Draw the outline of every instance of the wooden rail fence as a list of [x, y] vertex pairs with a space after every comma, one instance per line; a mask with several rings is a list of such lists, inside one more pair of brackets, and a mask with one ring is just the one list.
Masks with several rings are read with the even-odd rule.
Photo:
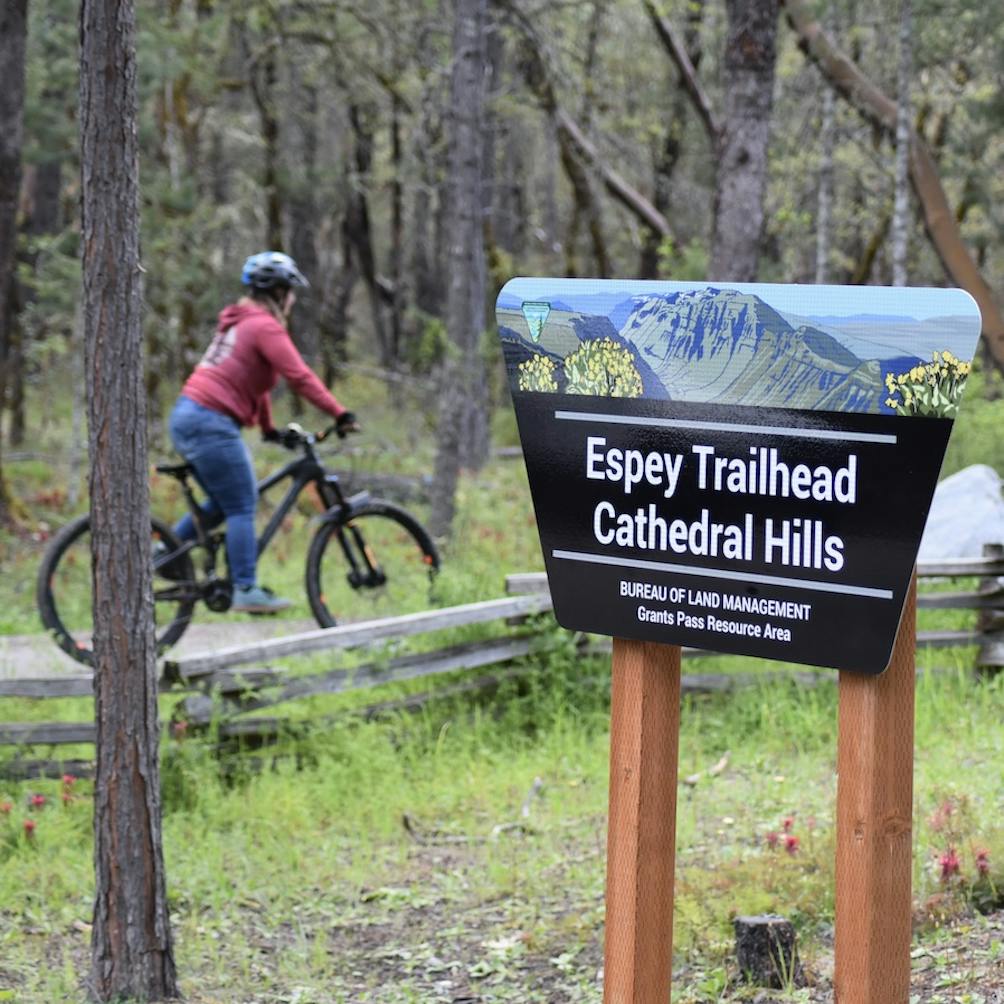
[[[455, 671], [509, 663], [561, 643], [550, 622], [530, 620], [552, 610], [544, 573], [522, 573], [506, 577], [507, 597], [301, 633], [164, 661], [161, 690], [182, 696], [174, 717], [197, 729], [219, 718], [219, 738], [268, 737], [281, 731], [284, 722], [276, 718], [236, 717], [310, 695], [328, 694]], [[978, 613], [977, 624], [969, 630], [919, 632], [917, 647], [978, 646], [977, 668], [995, 670], [1004, 665], [1004, 546], [992, 545], [982, 557], [923, 562], [917, 571], [923, 579], [978, 578], [977, 590], [921, 593], [918, 603], [924, 609], [970, 609]], [[72, 722], [0, 722], [0, 745], [27, 747], [93, 743], [95, 726], [89, 721]], [[0, 697], [41, 698], [92, 697], [92, 675], [88, 672], [47, 677], [0, 680]], [[394, 656], [379, 647], [386, 643], [446, 629], [492, 623], [498, 624], [487, 638]], [[269, 663], [287, 656], [371, 649], [375, 659], [354, 667], [339, 665], [302, 675]], [[694, 692], [723, 691], [764, 679], [763, 672], [733, 675], [691, 674], [684, 678], [684, 690]], [[373, 708], [409, 707], [428, 697], [498, 684], [498, 674], [456, 684], [428, 695], [381, 703]], [[808, 684], [832, 677], [826, 672], [808, 671], [786, 674]], [[22, 776], [29, 770], [24, 762], [13, 761], [6, 772]], [[684, 648], [685, 659], [710, 653]]]

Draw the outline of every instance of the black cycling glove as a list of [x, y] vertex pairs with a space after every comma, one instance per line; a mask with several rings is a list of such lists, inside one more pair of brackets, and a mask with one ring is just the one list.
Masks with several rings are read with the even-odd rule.
[[355, 414], [349, 410], [340, 414], [336, 420], [336, 431], [339, 437], [344, 437], [349, 431], [354, 431], [358, 423]]

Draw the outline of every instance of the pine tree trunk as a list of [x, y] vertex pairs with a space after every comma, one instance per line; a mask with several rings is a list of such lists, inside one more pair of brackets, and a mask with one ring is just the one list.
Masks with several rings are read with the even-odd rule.
[[[17, 214], [20, 187], [23, 133], [23, 111], [25, 87], [25, 57], [27, 22], [27, 0], [7, 0], [0, 8], [0, 64], [3, 68], [4, 83], [0, 90], [0, 415], [6, 398], [6, 381], [12, 319], [10, 308], [16, 256]], [[2, 459], [2, 430], [0, 430], [0, 527], [12, 520], [12, 499], [4, 477]]]
[[162, 848], [158, 744], [157, 684], [149, 552], [150, 530], [140, 308], [137, 98], [134, 9], [131, 0], [83, 0], [80, 9], [81, 66], [80, 101], [84, 326], [88, 399], [95, 671], [96, 759], [94, 819], [96, 893], [91, 948], [90, 992], [99, 1002], [125, 998], [150, 1001], [177, 997]]
[[455, 495], [461, 464], [477, 466], [488, 457], [487, 379], [480, 350], [485, 324], [485, 293], [486, 271], [483, 237], [482, 161], [484, 148], [481, 126], [483, 111], [487, 0], [455, 0], [454, 68], [451, 86], [452, 123], [449, 158], [450, 208], [448, 251], [447, 327], [448, 353], [442, 385], [437, 454], [432, 499], [431, 523], [434, 535], [444, 536], [450, 532], [455, 508]]
[[726, 106], [720, 137], [710, 272], [711, 279], [750, 282], [756, 279], [764, 219], [763, 203], [767, 174], [767, 159], [776, 57], [778, 0], [726, 0], [728, 28], [724, 59], [724, 89]]

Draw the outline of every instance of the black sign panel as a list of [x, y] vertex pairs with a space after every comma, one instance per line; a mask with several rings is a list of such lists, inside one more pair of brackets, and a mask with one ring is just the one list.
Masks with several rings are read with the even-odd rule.
[[[517, 413], [557, 621], [571, 629], [876, 673], [887, 665], [951, 423], [935, 418], [910, 422], [868, 415], [816, 416], [805, 412], [593, 398], [573, 402], [558, 394], [532, 394], [520, 399]], [[889, 504], [907, 497], [910, 505]]]
[[[558, 622], [571, 629], [873, 673], [887, 667], [933, 493], [979, 327], [979, 316], [968, 297], [953, 290], [873, 290], [842, 315], [821, 314], [834, 301], [816, 286], [818, 312], [806, 319], [791, 287], [717, 287], [676, 284], [514, 280], [499, 295], [498, 317], [552, 597]], [[935, 325], [926, 325], [926, 315], [940, 308]], [[924, 344], [904, 343], [904, 330]]]

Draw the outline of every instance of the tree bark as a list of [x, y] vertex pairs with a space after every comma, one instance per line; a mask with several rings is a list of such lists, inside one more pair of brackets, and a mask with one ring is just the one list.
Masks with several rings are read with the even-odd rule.
[[833, 91], [823, 79], [821, 124], [819, 141], [820, 153], [819, 186], [817, 198], [816, 241], [815, 283], [820, 284], [828, 282], [832, 219], [832, 212], [834, 177], [834, 159], [835, 103]]
[[[0, 90], [0, 415], [5, 401], [11, 326], [13, 322], [10, 309], [15, 276], [17, 221], [21, 176], [25, 82], [25, 57], [27, 26], [27, 0], [7, 0], [0, 9], [0, 64], [4, 69], [4, 83]], [[3, 473], [2, 454], [2, 430], [0, 430], [0, 527], [13, 521], [13, 501]]]
[[145, 400], [143, 391], [139, 243], [137, 96], [134, 11], [131, 0], [82, 0], [79, 24], [81, 44], [80, 98], [83, 290], [89, 429], [96, 722], [97, 726], [94, 819], [96, 894], [92, 929], [90, 992], [99, 1002], [126, 998], [146, 1001], [178, 998], [162, 855], [157, 688], [149, 548], [150, 536]]
[[[923, 209], [927, 233], [949, 276], [976, 300], [982, 314], [983, 336], [998, 368], [1004, 370], [1004, 315], [965, 245], [940, 180], [935, 163], [926, 143], [914, 130], [911, 135], [909, 168], [912, 185]], [[799, 38], [799, 46], [822, 70], [838, 93], [873, 125], [888, 135], [893, 135], [896, 123], [896, 105], [866, 77], [855, 63], [836, 46], [803, 0], [782, 0], [789, 23]]]
[[[294, 329], [301, 352], [310, 365], [316, 364], [318, 353], [318, 331], [321, 293], [323, 289], [317, 242], [317, 226], [319, 215], [316, 194], [319, 182], [317, 169], [318, 151], [318, 125], [319, 107], [317, 89], [314, 84], [301, 79], [294, 59], [290, 65], [293, 85], [298, 96], [292, 116], [298, 131], [300, 165], [302, 170], [293, 188], [290, 200], [291, 230], [290, 250], [299, 267], [314, 287], [307, 295], [298, 300], [294, 308]], [[300, 397], [294, 396], [294, 401], [300, 401]]]
[[349, 107], [349, 119], [354, 139], [354, 170], [349, 181], [349, 193], [343, 232], [352, 245], [354, 260], [365, 283], [370, 301], [373, 324], [382, 365], [392, 369], [397, 362], [384, 308], [385, 292], [381, 288], [377, 267], [370, 210], [367, 191], [372, 179], [372, 169], [374, 150], [376, 110], [372, 103], [352, 101]]
[[266, 231], [265, 240], [269, 250], [282, 251], [284, 247], [282, 229], [282, 194], [280, 189], [279, 164], [280, 123], [276, 105], [276, 92], [278, 75], [274, 44], [268, 43], [259, 59], [260, 65], [251, 65], [249, 81], [251, 92], [258, 112], [264, 153], [262, 185], [265, 197], [266, 213]]
[[905, 286], [907, 282], [907, 265], [909, 226], [910, 220], [908, 167], [911, 130], [911, 111], [910, 88], [912, 69], [912, 48], [911, 29], [912, 9], [911, 0], [901, 0], [899, 40], [898, 101], [896, 114], [894, 204], [891, 232], [893, 286]]
[[725, 108], [719, 142], [710, 274], [712, 278], [744, 282], [755, 282], [764, 222], [763, 202], [767, 176], [767, 157], [776, 60], [776, 41], [778, 0], [727, 0], [728, 30], [724, 58]]
[[450, 224], [448, 245], [447, 330], [447, 359], [443, 376], [431, 518], [432, 532], [437, 536], [447, 536], [453, 523], [456, 489], [461, 465], [480, 466], [487, 457], [489, 444], [485, 370], [480, 348], [485, 326], [485, 294], [486, 268], [483, 237], [482, 163], [484, 148], [481, 126], [484, 101], [487, 12], [487, 0], [456, 0], [453, 45], [454, 56], [450, 103], [452, 115], [449, 149]]

